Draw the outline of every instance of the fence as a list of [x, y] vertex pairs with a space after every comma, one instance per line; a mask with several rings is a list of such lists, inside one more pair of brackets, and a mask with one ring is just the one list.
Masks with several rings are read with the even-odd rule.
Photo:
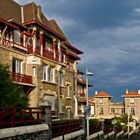
[[58, 121], [60, 122], [56, 121], [52, 122], [52, 137], [55, 137], [66, 134], [76, 131], [82, 129], [82, 127], [80, 123], [80, 120], [64, 120], [62, 121]]
[[44, 109], [40, 108], [28, 108], [12, 107], [0, 107], [0, 128], [4, 128], [11, 127], [20, 126], [27, 125], [36, 124], [40, 123], [44, 121], [43, 116], [44, 112], [45, 113]]

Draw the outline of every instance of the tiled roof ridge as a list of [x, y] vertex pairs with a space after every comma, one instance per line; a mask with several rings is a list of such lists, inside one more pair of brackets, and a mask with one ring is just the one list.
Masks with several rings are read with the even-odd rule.
[[98, 96], [110, 97], [112, 96], [108, 93], [104, 91], [100, 91], [102, 92], [98, 92], [95, 96], [99, 97]]
[[125, 95], [128, 95], [133, 93], [139, 95], [140, 95], [138, 92], [139, 91], [131, 90], [133, 91], [129, 91], [127, 94], [125, 91]]

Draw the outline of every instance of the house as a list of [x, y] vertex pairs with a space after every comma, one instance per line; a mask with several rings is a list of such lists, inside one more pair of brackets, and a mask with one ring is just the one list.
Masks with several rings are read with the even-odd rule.
[[126, 113], [130, 116], [131, 115], [135, 120], [139, 121], [140, 117], [140, 108], [139, 110], [140, 104], [140, 92], [138, 91], [129, 91], [127, 89], [123, 96], [125, 105], [125, 113]]
[[25, 5], [21, 5], [13, 0], [0, 0], [0, 57], [1, 63], [6, 63], [10, 66], [9, 69], [12, 79], [15, 84], [19, 84], [23, 86], [24, 91], [30, 98], [30, 107], [37, 107], [49, 105], [53, 113], [53, 117], [58, 118], [73, 118], [75, 111], [75, 101], [73, 101], [74, 95], [76, 95], [77, 90], [75, 84], [77, 81], [76, 77], [77, 73], [77, 63], [80, 59], [79, 54], [83, 53], [82, 51], [72, 45], [68, 40], [57, 23], [54, 19], [49, 20], [45, 16], [41, 10], [41, 7], [32, 2]]
[[[76, 99], [77, 105], [78, 106], [75, 106], [76, 113], [74, 114], [77, 114], [78, 117], [83, 117], [85, 114], [85, 108], [87, 104], [87, 96], [86, 81], [84, 75], [84, 73], [78, 70], [77, 73], [77, 92], [76, 97], [77, 101]], [[93, 86], [89, 83], [88, 86], [89, 88]]]
[[[99, 92], [96, 91], [94, 96], [91, 96], [89, 102], [91, 102], [91, 100], [94, 104], [94, 111], [93, 116], [98, 119], [102, 118], [104, 119], [108, 119], [120, 116], [123, 114], [124, 114], [124, 103], [120, 102], [112, 102], [111, 100], [112, 96], [108, 93], [103, 91]], [[92, 106], [93, 108], [93, 105]]]

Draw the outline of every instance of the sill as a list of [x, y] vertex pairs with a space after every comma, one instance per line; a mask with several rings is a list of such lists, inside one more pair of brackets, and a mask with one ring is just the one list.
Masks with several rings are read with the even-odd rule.
[[60, 86], [60, 87], [65, 88], [67, 86], [61, 85]]
[[43, 80], [41, 80], [41, 82], [46, 83], [57, 85], [57, 83], [49, 81]]
[[65, 112], [59, 112], [59, 114], [65, 114]]
[[66, 96], [66, 99], [72, 100], [72, 97]]

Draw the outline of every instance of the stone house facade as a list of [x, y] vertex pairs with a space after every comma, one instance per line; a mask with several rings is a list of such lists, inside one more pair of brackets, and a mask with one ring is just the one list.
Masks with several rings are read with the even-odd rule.
[[123, 102], [112, 102], [111, 99], [113, 97], [109, 94], [105, 92], [95, 92], [95, 95], [90, 97], [89, 99], [89, 103], [93, 102], [91, 103], [94, 103], [90, 105], [93, 107], [94, 105], [94, 111], [91, 112], [91, 116], [92, 116], [99, 119], [101, 118], [106, 119], [112, 118], [120, 116], [125, 113], [126, 113], [130, 116], [128, 117], [132, 116], [132, 118], [138, 121], [140, 120], [140, 109], [139, 111], [140, 103], [140, 91], [129, 91], [127, 89], [123, 96], [124, 100]]
[[58, 25], [55, 20], [48, 20], [41, 11], [41, 7], [32, 2], [25, 5], [21, 5], [17, 3], [13, 0], [0, 0], [0, 57], [1, 63], [5, 63], [9, 65], [9, 70], [14, 83], [22, 85], [25, 93], [30, 97], [30, 107], [38, 107], [41, 105], [50, 105], [53, 113], [53, 117], [58, 118], [70, 118], [74, 117], [75, 113], [75, 104], [74, 100], [77, 90], [77, 81], [76, 77], [77, 73], [77, 61], [81, 59], [78, 55], [83, 53], [82, 51], [70, 44], [70, 43]]
[[132, 116], [135, 120], [139, 121], [140, 119], [140, 108], [139, 110], [140, 104], [140, 92], [138, 91], [130, 91], [130, 93], [127, 89], [124, 95], [123, 94], [124, 101], [125, 105], [124, 103], [125, 107], [125, 113], [126, 113], [130, 116]]

